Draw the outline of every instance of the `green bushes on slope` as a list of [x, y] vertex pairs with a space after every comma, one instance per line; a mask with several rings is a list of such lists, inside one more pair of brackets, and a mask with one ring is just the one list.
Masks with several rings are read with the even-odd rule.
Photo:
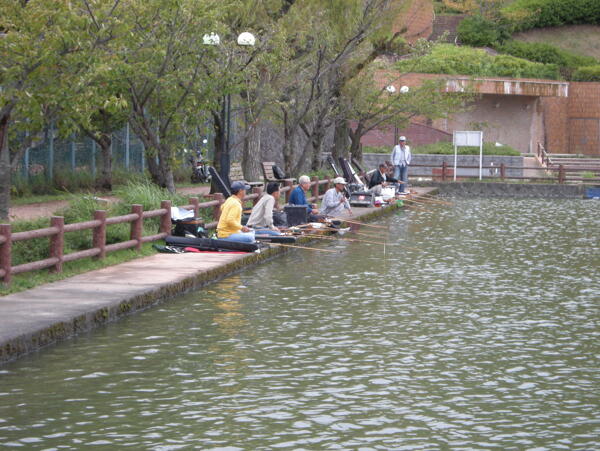
[[590, 82], [594, 81], [596, 82], [600, 82], [600, 63], [595, 65], [579, 67], [573, 74], [572, 79], [574, 81], [579, 81]]
[[483, 47], [485, 46], [492, 47], [510, 38], [511, 34], [511, 26], [504, 21], [498, 20], [492, 20], [479, 15], [475, 15], [466, 18], [461, 21], [457, 28], [457, 34], [461, 43], [476, 47]]
[[574, 70], [582, 66], [588, 66], [597, 64], [598, 62], [595, 58], [588, 56], [578, 55], [558, 48], [552, 45], [544, 43], [526, 42], [511, 40], [495, 47], [499, 52], [536, 62], [548, 64], [554, 64], [558, 66], [562, 75], [566, 78], [570, 79]]
[[501, 76], [517, 78], [536, 78], [559, 79], [559, 72], [557, 66], [553, 64], [545, 64], [533, 62], [507, 55], [501, 55], [493, 56], [482, 50], [465, 47], [459, 47], [448, 44], [441, 44], [434, 47], [430, 54], [407, 60], [400, 61], [397, 66], [399, 70], [407, 72], [481, 76]]
[[502, 9], [502, 15], [514, 24], [514, 31], [519, 31], [537, 28], [575, 24], [600, 24], [600, 1], [596, 0], [517, 0]]

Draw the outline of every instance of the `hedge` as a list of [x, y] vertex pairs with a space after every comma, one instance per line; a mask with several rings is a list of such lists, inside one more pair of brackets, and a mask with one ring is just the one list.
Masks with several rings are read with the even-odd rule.
[[557, 65], [537, 63], [507, 55], [490, 55], [483, 50], [466, 47], [459, 47], [449, 44], [439, 44], [434, 47], [431, 53], [423, 56], [401, 61], [396, 65], [398, 69], [405, 72], [430, 73], [456, 75], [491, 76], [501, 76], [517, 78], [529, 78], [560, 79]]
[[598, 64], [598, 60], [590, 56], [579, 55], [556, 47], [545, 43], [525, 42], [512, 40], [496, 46], [495, 49], [502, 53], [508, 54], [517, 57], [541, 63], [552, 64], [559, 66], [561, 74], [568, 79], [570, 79], [574, 70], [582, 66], [589, 66]]
[[502, 15], [515, 25], [515, 31], [519, 31], [537, 28], [575, 24], [600, 24], [600, 1], [596, 0], [517, 0], [502, 9]]
[[493, 21], [479, 15], [475, 15], [466, 18], [461, 21], [457, 28], [457, 32], [458, 38], [462, 44], [478, 47], [482, 47], [487, 46], [491, 47], [510, 38], [511, 34], [511, 27], [504, 21]]
[[[437, 143], [416, 147], [412, 149], [412, 154], [436, 154], [449, 155], [454, 154], [454, 147], [452, 142], [437, 142]], [[507, 145], [497, 146], [494, 143], [484, 142], [483, 147], [483, 155], [489, 155], [518, 156], [522, 155], [519, 151]], [[459, 147], [456, 152], [460, 155], [479, 155], [480, 151], [479, 147]]]
[[579, 81], [590, 82], [594, 81], [596, 82], [600, 82], [600, 64], [595, 65], [580, 67], [573, 73], [572, 80], [575, 81]]

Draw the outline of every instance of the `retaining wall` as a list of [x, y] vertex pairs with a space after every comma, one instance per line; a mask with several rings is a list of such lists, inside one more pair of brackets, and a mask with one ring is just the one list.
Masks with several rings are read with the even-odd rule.
[[[454, 161], [454, 155], [413, 154], [411, 164], [416, 165], [429, 165], [441, 169], [442, 164], [445, 160], [449, 167], [453, 169]], [[492, 163], [498, 169], [503, 162], [506, 167], [520, 167], [524, 166], [524, 161], [522, 156], [483, 156], [483, 163], [484, 173], [489, 175], [489, 168]], [[363, 154], [364, 169], [368, 170], [376, 168], [378, 164], [391, 159], [391, 151], [390, 154]], [[457, 165], [460, 166], [479, 166], [479, 156], [475, 155], [459, 155]], [[411, 167], [409, 170], [409, 177], [416, 176], [421, 176], [432, 177], [432, 167]], [[479, 177], [479, 169], [463, 169], [457, 168], [457, 177]], [[506, 169], [506, 177], [523, 177], [523, 169]]]
[[435, 186], [439, 189], [441, 194], [464, 197], [499, 197], [522, 198], [555, 198], [560, 199], [579, 198], [583, 198], [585, 193], [585, 187], [581, 185], [538, 184], [497, 183], [493, 182], [442, 182], [434, 183], [428, 182], [428, 186]]

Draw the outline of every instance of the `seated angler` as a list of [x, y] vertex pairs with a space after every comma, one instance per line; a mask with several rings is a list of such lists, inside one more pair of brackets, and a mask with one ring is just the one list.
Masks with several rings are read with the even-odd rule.
[[273, 209], [277, 206], [280, 195], [280, 190], [278, 182], [272, 182], [267, 185], [266, 192], [261, 198], [257, 204], [253, 207], [252, 212], [248, 220], [247, 225], [255, 230], [257, 235], [280, 235], [280, 232], [278, 228], [274, 226], [273, 219]]
[[221, 207], [221, 213], [217, 227], [217, 237], [225, 240], [251, 243], [255, 241], [255, 233], [247, 227], [241, 225], [242, 207], [242, 201], [246, 194], [246, 191], [251, 187], [240, 181], [236, 181], [231, 184], [231, 190], [232, 194]]
[[345, 196], [344, 191], [346, 183], [343, 177], [338, 177], [333, 180], [334, 187], [329, 189], [325, 194], [322, 201], [321, 214], [334, 217], [339, 217], [345, 209], [347, 210], [349, 215], [351, 215], [352, 211], [349, 203]]
[[305, 206], [307, 210], [307, 215], [309, 222], [315, 222], [322, 218], [318, 214], [319, 212], [316, 208], [316, 204], [309, 204], [306, 198], [305, 193], [310, 189], [311, 183], [310, 179], [307, 175], [302, 175], [298, 181], [298, 186], [292, 190], [289, 200], [289, 205]]
[[386, 164], [383, 163], [378, 165], [378, 170], [373, 173], [369, 181], [368, 187], [370, 192], [371, 192], [376, 196], [381, 196], [382, 188], [388, 186], [388, 181], [387, 168]]

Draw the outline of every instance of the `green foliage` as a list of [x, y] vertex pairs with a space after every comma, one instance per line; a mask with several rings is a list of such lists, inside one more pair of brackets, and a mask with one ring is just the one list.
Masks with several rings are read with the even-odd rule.
[[493, 56], [482, 50], [465, 47], [459, 47], [448, 44], [441, 44], [436, 46], [429, 55], [401, 61], [397, 65], [398, 69], [405, 72], [412, 72], [442, 74], [482, 76], [502, 76], [518, 78], [533, 78], [560, 79], [557, 65], [537, 63], [507, 55], [501, 55]]
[[509, 5], [502, 9], [502, 15], [513, 23], [517, 31], [525, 30], [533, 28], [537, 28], [575, 24], [600, 24], [600, 2], [597, 0], [516, 0]]
[[[107, 217], [125, 215], [131, 213], [131, 204], [142, 204], [145, 211], [160, 208], [161, 200], [171, 200], [174, 205], [184, 205], [188, 203], [183, 196], [171, 194], [166, 190], [148, 182], [140, 183], [131, 182], [117, 191], [122, 198], [122, 202], [106, 202], [90, 194], [72, 195], [69, 206], [56, 213], [63, 216], [66, 224], [81, 222], [92, 220], [96, 210], [107, 210]], [[44, 259], [48, 257], [49, 240], [44, 238], [13, 243], [13, 265]], [[92, 230], [69, 232], [65, 234], [65, 254], [92, 247]], [[129, 240], [130, 223], [107, 225], [107, 244]], [[22, 221], [15, 221], [12, 225], [13, 232], [32, 230], [49, 226], [48, 217], [34, 220]], [[159, 222], [158, 218], [144, 219], [144, 234], [148, 235], [157, 233]]]
[[597, 65], [579, 67], [572, 75], [572, 81], [595, 82], [600, 82], [600, 64], [595, 64]]
[[487, 46], [491, 47], [510, 38], [510, 27], [505, 21], [488, 19], [480, 15], [476, 15], [465, 18], [461, 21], [457, 29], [459, 39], [463, 44], [478, 47], [482, 47]]
[[[440, 154], [445, 155], [454, 154], [454, 149], [451, 142], [440, 141], [436, 143], [423, 146], [412, 147], [411, 152], [414, 154]], [[497, 146], [493, 143], [484, 143], [483, 150], [484, 155], [494, 155], [519, 156], [522, 154], [517, 150], [507, 145], [501, 146]], [[365, 146], [363, 149], [363, 153], [376, 153], [391, 154], [391, 146]], [[461, 147], [457, 149], [459, 155], [479, 155], [479, 147]]]
[[[72, 276], [94, 270], [118, 264], [138, 258], [155, 254], [156, 252], [152, 247], [151, 243], [142, 244], [142, 249], [140, 252], [131, 249], [118, 251], [108, 254], [106, 258], [101, 260], [90, 258], [64, 263], [62, 273], [51, 273], [44, 270], [14, 275], [10, 287], [0, 283], [0, 296], [23, 291], [43, 284], [65, 279]], [[38, 260], [37, 257], [26, 261]], [[42, 239], [47, 243], [48, 239]], [[43, 255], [48, 255], [46, 251]], [[26, 242], [20, 242], [22, 245]]]
[[[454, 148], [452, 142], [441, 142], [413, 148], [411, 153], [418, 154], [429, 154], [454, 155]], [[507, 145], [497, 146], [493, 143], [484, 143], [483, 148], [483, 155], [521, 156], [519, 151]], [[457, 150], [459, 155], [479, 155], [480, 150], [479, 147], [459, 147]]]
[[541, 63], [550, 64], [554, 64], [560, 67], [561, 72], [566, 78], [570, 78], [573, 70], [581, 66], [587, 66], [599, 63], [595, 58], [587, 56], [579, 55], [558, 48], [552, 45], [544, 43], [527, 42], [512, 40], [496, 47], [498, 51], [514, 56]]

